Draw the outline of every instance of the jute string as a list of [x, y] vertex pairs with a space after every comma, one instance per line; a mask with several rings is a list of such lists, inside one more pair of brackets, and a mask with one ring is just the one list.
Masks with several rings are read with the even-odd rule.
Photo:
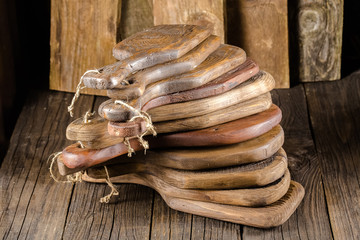
[[146, 150], [150, 148], [149, 147], [148, 141], [144, 140], [143, 137], [149, 133], [150, 133], [154, 136], [158, 135], [157, 134], [151, 119], [150, 115], [144, 111], [141, 111], [120, 100], [115, 100], [114, 104], [118, 104], [123, 106], [134, 112], [136, 115], [129, 120], [129, 122], [135, 121], [138, 117], [139, 118], [143, 119], [146, 123], [146, 129], [141, 135], [130, 137], [125, 138], [124, 143], [128, 148], [128, 156], [131, 157], [133, 152], [135, 152], [133, 148], [132, 148], [129, 140], [133, 139], [134, 138], [138, 138], [139, 142], [143, 146], [145, 154], [146, 154]]
[[112, 183], [110, 179], [110, 177], [106, 166], [104, 166], [104, 169], [106, 174], [106, 178], [105, 180], [109, 187], [111, 188], [111, 192], [107, 195], [101, 198], [100, 201], [102, 203], [109, 203], [109, 202], [112, 197], [112, 196], [116, 196], [120, 194], [119, 193], [115, 186]]
[[66, 176], [66, 180], [62, 180], [55, 176], [55, 175], [53, 172], [53, 168], [54, 164], [62, 152], [57, 152], [52, 154], [51, 154], [48, 159], [49, 162], [50, 160], [50, 165], [49, 169], [51, 178], [56, 182], [61, 183], [72, 183], [81, 182], [82, 180], [82, 174], [84, 174], [80, 171], [73, 174], [69, 175]]
[[68, 112], [69, 112], [71, 117], [73, 117], [73, 113], [74, 107], [75, 102], [76, 102], [80, 95], [80, 91], [85, 88], [87, 87], [85, 86], [80, 86], [82, 85], [84, 76], [88, 73], [93, 72], [98, 73], [100, 72], [96, 69], [94, 70], [87, 70], [81, 77], [76, 89], [76, 91], [73, 98], [71, 103], [68, 107]]

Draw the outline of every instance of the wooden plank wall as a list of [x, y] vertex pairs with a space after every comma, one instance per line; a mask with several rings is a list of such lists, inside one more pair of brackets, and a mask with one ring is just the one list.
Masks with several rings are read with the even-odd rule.
[[[112, 55], [112, 48], [116, 42], [153, 25], [164, 24], [187, 23], [205, 25], [213, 29], [213, 33], [222, 37], [223, 42], [242, 47], [260, 66], [260, 68], [272, 74], [276, 81], [276, 88], [288, 88], [290, 84], [289, 71], [288, 14], [287, 0], [272, 1], [258, 0], [220, 0], [216, 1], [206, 0], [193, 1], [189, 0], [140, 0], [128, 1], [94, 0], [88, 1], [52, 0], [51, 13], [51, 55], [50, 88], [65, 91], [74, 91], [79, 79], [86, 70], [97, 68], [115, 61]], [[340, 79], [340, 64], [343, 10], [343, 0], [331, 0], [326, 3], [320, 0], [300, 1], [289, 1], [290, 33], [292, 58], [296, 58], [291, 64], [293, 69], [291, 78], [303, 82]], [[99, 91], [85, 90], [89, 94], [99, 93]]]
[[212, 29], [212, 33], [221, 37], [223, 44], [224, 42], [225, 33], [224, 26], [224, 0], [211, 1], [213, 0], [202, 0], [198, 1], [188, 0], [153, 0], [154, 25], [169, 24], [190, 24], [201, 25], [206, 26]]
[[[50, 65], [50, 89], [65, 91], [73, 91], [75, 90], [80, 78], [86, 70], [98, 68], [104, 65], [115, 62], [111, 50], [117, 41], [117, 30], [120, 20], [119, 11], [121, 4], [121, 0], [97, 0], [83, 1], [61, 0], [51, 0], [51, 27], [50, 46], [51, 50]], [[83, 92], [94, 94], [99, 92], [91, 89], [87, 89]]]
[[241, 47], [247, 52], [248, 56], [256, 61], [262, 70], [269, 72], [274, 78], [276, 82], [276, 88], [288, 88], [290, 83], [289, 76], [288, 32], [287, 0], [278, 0], [274, 1], [260, 0], [228, 0], [228, 38], [230, 43]]

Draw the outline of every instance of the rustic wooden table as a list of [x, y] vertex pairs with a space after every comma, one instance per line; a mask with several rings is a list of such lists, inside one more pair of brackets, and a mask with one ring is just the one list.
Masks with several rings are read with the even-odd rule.
[[[284, 147], [288, 154], [292, 178], [302, 184], [306, 191], [305, 197], [298, 209], [288, 221], [280, 227], [264, 230], [239, 225], [187, 214], [169, 209], [159, 195], [151, 189], [142, 186], [127, 184], [116, 185], [120, 192], [119, 202], [112, 204], [100, 204], [99, 199], [111, 190], [105, 185], [85, 183], [67, 184], [57, 183], [50, 178], [48, 156], [52, 153], [61, 150], [70, 143], [65, 137], [66, 126], [71, 120], [65, 109], [72, 99], [72, 94], [48, 91], [33, 93], [28, 99], [17, 122], [8, 151], [0, 169], [1, 199], [0, 238], [7, 239], [241, 239], [360, 239], [360, 233], [360, 86], [360, 71], [340, 81], [303, 84], [290, 89], [272, 91], [273, 100], [283, 111], [282, 125], [286, 135]], [[76, 118], [90, 107], [96, 108], [105, 98], [89, 96], [82, 96], [77, 104]]]

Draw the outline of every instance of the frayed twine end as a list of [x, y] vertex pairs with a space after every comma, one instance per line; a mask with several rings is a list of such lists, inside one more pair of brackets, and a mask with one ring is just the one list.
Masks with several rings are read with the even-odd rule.
[[107, 195], [103, 197], [100, 199], [100, 203], [109, 203], [113, 195], [114, 196], [118, 196], [119, 194], [118, 190], [116, 188], [111, 181], [110, 178], [106, 165], [105, 167], [104, 165], [104, 169], [106, 174], [106, 182], [111, 189], [111, 192]]

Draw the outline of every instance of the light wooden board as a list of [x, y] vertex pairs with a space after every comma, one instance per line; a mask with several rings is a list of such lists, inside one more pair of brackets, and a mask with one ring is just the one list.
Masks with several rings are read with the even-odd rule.
[[[275, 202], [285, 195], [289, 188], [290, 182], [290, 174], [288, 170], [286, 170], [284, 175], [279, 179], [265, 186], [250, 188], [238, 188], [226, 190], [226, 189], [213, 190], [193, 189], [183, 189], [173, 186], [153, 175], [145, 173], [139, 174], [132, 173], [119, 176], [114, 176], [109, 179], [114, 183], [132, 183], [144, 185], [152, 188], [161, 194], [165, 194], [169, 196], [184, 199], [232, 205], [254, 207], [265, 206]], [[81, 177], [85, 181], [99, 183], [106, 183], [106, 175], [100, 173], [101, 170], [88, 169], [88, 171]], [[107, 169], [111, 169], [113, 166], [107, 166]], [[102, 172], [104, 172], [104, 168], [102, 168]]]
[[212, 53], [220, 46], [220, 38], [216, 36], [212, 35], [206, 39], [187, 53], [179, 58], [160, 64], [145, 69], [137, 72], [127, 77], [125, 80], [128, 84], [116, 86], [116, 89], [108, 92], [115, 93], [120, 97], [115, 98], [117, 99], [123, 99], [125, 95], [127, 101], [135, 99], [140, 97], [144, 92], [147, 86], [160, 80], [185, 73], [194, 69], [200, 64]]
[[[224, 106], [224, 108], [203, 115], [169, 121], [159, 122], [154, 123], [154, 126], [157, 133], [167, 133], [187, 131], [206, 128], [232, 121], [242, 118], [265, 111], [271, 107], [272, 103], [270, 93], [266, 93], [257, 97], [228, 107]], [[145, 122], [143, 121], [131, 126], [129, 121], [124, 127], [124, 123], [110, 122], [108, 124], [108, 133], [113, 136], [124, 137], [131, 137], [140, 135], [146, 131]], [[128, 131], [132, 129], [135, 131]]]
[[247, 54], [258, 63], [261, 69], [266, 71], [273, 75], [276, 82], [276, 88], [286, 88], [290, 87], [289, 68], [288, 39], [287, 0], [268, 1], [266, 0], [230, 0], [227, 4], [229, 19], [228, 28], [232, 30], [228, 33], [229, 37], [230, 43], [243, 47]]
[[228, 107], [253, 98], [257, 97], [270, 91], [274, 88], [275, 82], [272, 76], [266, 72], [260, 71], [258, 74], [231, 90], [221, 94], [206, 98], [179, 103], [170, 104], [151, 109], [148, 112], [152, 118], [152, 121], [157, 122], [176, 119], [187, 118], [207, 114], [219, 109]]
[[167, 24], [195, 24], [205, 26], [211, 30], [213, 34], [221, 37], [223, 44], [225, 39], [224, 32], [225, 32], [224, 27], [225, 16], [224, 7], [224, 1], [222, 0], [215, 1], [207, 0], [191, 1], [193, 0], [173, 0], [169, 1], [165, 0], [153, 0], [154, 25]]
[[222, 220], [260, 228], [267, 228], [279, 226], [289, 219], [289, 218], [294, 212], [302, 200], [304, 195], [304, 188], [298, 183], [292, 180], [289, 190], [285, 196], [273, 204], [262, 207], [255, 208], [249, 207], [242, 207], [236, 206], [202, 202], [200, 201], [184, 200], [179, 198], [175, 198], [164, 195], [162, 196], [166, 203], [172, 208], [176, 210], [198, 215]]
[[[98, 68], [116, 61], [112, 56], [112, 49], [117, 41], [117, 30], [120, 20], [121, 0], [95, 0], [87, 1], [51, 0], [51, 15], [50, 56], [50, 89], [74, 92], [81, 76], [88, 70]], [[81, 92], [91, 94], [99, 94], [106, 95], [105, 91], [101, 92], [90, 89], [85, 89]]]
[[137, 71], [176, 59], [180, 58], [202, 42], [210, 35], [209, 31], [203, 27], [192, 25], [158, 25], [137, 33], [123, 40], [115, 45], [113, 49], [113, 55], [118, 61], [113, 64], [107, 65], [100, 68], [95, 71], [85, 73], [83, 77], [84, 85], [91, 88], [100, 89], [110, 89], [129, 84], [126, 78]]
[[[161, 180], [175, 187], [183, 189], [229, 189], [255, 187], [264, 186], [275, 181], [283, 176], [287, 168], [287, 161], [286, 154], [282, 148], [278, 152], [269, 158], [259, 162], [235, 166], [231, 166], [224, 168], [201, 170], [181, 170], [169, 168], [145, 162], [138, 162], [122, 163], [110, 165], [107, 169], [110, 177], [114, 177], [114, 182], [119, 182], [116, 177], [127, 174], [135, 173], [140, 175], [145, 174], [145, 175], [149, 174], [155, 176]], [[88, 169], [90, 175], [95, 176], [106, 177], [103, 167], [100, 167], [96, 169]]]

